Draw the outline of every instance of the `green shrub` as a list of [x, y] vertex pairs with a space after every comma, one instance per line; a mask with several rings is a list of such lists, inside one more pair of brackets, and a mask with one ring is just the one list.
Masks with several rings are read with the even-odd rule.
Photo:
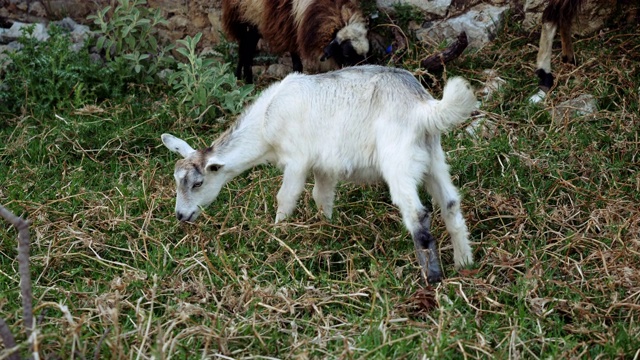
[[160, 9], [144, 7], [146, 0], [118, 0], [118, 5], [114, 10], [109, 19], [107, 19], [111, 7], [107, 6], [96, 14], [86, 17], [98, 26], [96, 46], [99, 50], [105, 51], [107, 60], [125, 77], [136, 83], [154, 83], [158, 72], [172, 64], [174, 60], [167, 53], [173, 49], [173, 45], [162, 46], [155, 37], [154, 30], [159, 25], [166, 25], [167, 21], [162, 17]]
[[86, 48], [76, 52], [71, 49], [72, 43], [68, 34], [56, 26], [51, 26], [49, 30], [50, 37], [45, 41], [39, 41], [31, 36], [34, 27], [27, 27], [18, 41], [22, 46], [21, 50], [8, 54], [11, 62], [2, 81], [3, 89], [0, 93], [0, 110], [13, 113], [19, 110], [24, 112], [33, 111], [39, 113], [61, 108], [81, 106], [85, 103], [116, 96], [124, 90], [124, 83], [114, 75], [113, 70], [99, 62], [92, 61]]
[[240, 112], [245, 104], [249, 99], [254, 87], [251, 85], [237, 86], [236, 79], [228, 63], [222, 63], [214, 59], [206, 59], [196, 54], [196, 46], [203, 34], [199, 33], [192, 37], [188, 36], [184, 39], [176, 41], [180, 46], [175, 50], [187, 59], [187, 63], [178, 63], [178, 70], [169, 76], [169, 83], [179, 99], [181, 105], [190, 117], [216, 116], [223, 114], [236, 114]]

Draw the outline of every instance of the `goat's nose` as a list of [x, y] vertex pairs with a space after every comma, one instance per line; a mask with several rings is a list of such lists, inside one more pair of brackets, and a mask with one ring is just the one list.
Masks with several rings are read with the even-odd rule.
[[185, 215], [184, 214], [180, 212], [176, 212], [176, 214], [177, 220], [182, 221], [185, 217]]

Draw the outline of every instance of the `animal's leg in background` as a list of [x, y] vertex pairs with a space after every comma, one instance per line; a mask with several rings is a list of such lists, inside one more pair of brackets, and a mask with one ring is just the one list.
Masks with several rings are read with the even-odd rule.
[[461, 204], [460, 197], [456, 188], [453, 184], [446, 168], [434, 169], [433, 173], [425, 176], [425, 187], [429, 193], [440, 207], [442, 216], [451, 239], [454, 251], [454, 261], [456, 268], [460, 268], [464, 266], [473, 264], [473, 258], [470, 244], [468, 238], [468, 231], [460, 206]]
[[[249, 84], [253, 83], [253, 77], [252, 70], [253, 60], [256, 50], [257, 44], [260, 38], [260, 35], [257, 28], [251, 25], [243, 25], [247, 27], [243, 33], [243, 38], [239, 42], [239, 47], [238, 51], [239, 55], [239, 59], [238, 66], [236, 70], [236, 77], [239, 79], [244, 79], [245, 83]], [[244, 77], [241, 75], [244, 70]]]
[[300, 195], [304, 188], [307, 173], [308, 169], [303, 166], [287, 165], [284, 170], [283, 183], [277, 195], [278, 208], [275, 222], [277, 223], [288, 217], [293, 211], [295, 209], [296, 203]]
[[390, 191], [393, 203], [399, 207], [405, 225], [412, 235], [418, 261], [423, 275], [427, 280], [431, 284], [441, 281], [442, 276], [436, 239], [430, 234], [430, 214], [421, 204], [415, 183], [408, 177], [404, 178], [397, 171], [392, 178], [385, 177]]
[[330, 219], [332, 215], [332, 211], [334, 203], [335, 192], [335, 188], [337, 184], [337, 180], [334, 178], [325, 174], [320, 171], [314, 170], [314, 174], [315, 184], [312, 192], [313, 198], [318, 208], [322, 210], [323, 214]]
[[291, 57], [292, 61], [293, 69], [294, 72], [298, 72], [302, 73], [303, 71], [303, 67], [302, 62], [300, 56], [296, 53], [291, 53]]
[[571, 33], [571, 23], [570, 18], [568, 21], [564, 21], [559, 25], [560, 29], [560, 33], [562, 45], [562, 61], [566, 63], [572, 63], [574, 66], [577, 63], [573, 49]]
[[539, 88], [545, 92], [549, 91], [553, 85], [553, 76], [551, 73], [551, 60], [553, 39], [554, 39], [557, 29], [557, 24], [550, 22], [544, 22], [542, 26], [542, 30], [537, 58], [537, 65], [536, 74], [539, 78]]

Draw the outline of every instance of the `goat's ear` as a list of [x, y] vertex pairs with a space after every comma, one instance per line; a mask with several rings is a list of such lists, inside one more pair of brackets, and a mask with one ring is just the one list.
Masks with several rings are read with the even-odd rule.
[[208, 171], [215, 172], [219, 171], [224, 165], [225, 164], [218, 159], [212, 158], [209, 158], [206, 165], [206, 170]]
[[195, 150], [183, 140], [176, 137], [170, 134], [162, 134], [161, 137], [163, 144], [171, 151], [179, 154], [185, 158], [192, 154]]

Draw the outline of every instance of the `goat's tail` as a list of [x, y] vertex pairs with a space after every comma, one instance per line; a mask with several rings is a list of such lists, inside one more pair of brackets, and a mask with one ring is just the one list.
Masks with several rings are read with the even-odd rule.
[[442, 100], [438, 101], [434, 101], [427, 112], [425, 125], [428, 133], [435, 134], [445, 132], [450, 128], [465, 121], [477, 108], [477, 100], [469, 83], [461, 77], [454, 77], [448, 81], [444, 88]]

